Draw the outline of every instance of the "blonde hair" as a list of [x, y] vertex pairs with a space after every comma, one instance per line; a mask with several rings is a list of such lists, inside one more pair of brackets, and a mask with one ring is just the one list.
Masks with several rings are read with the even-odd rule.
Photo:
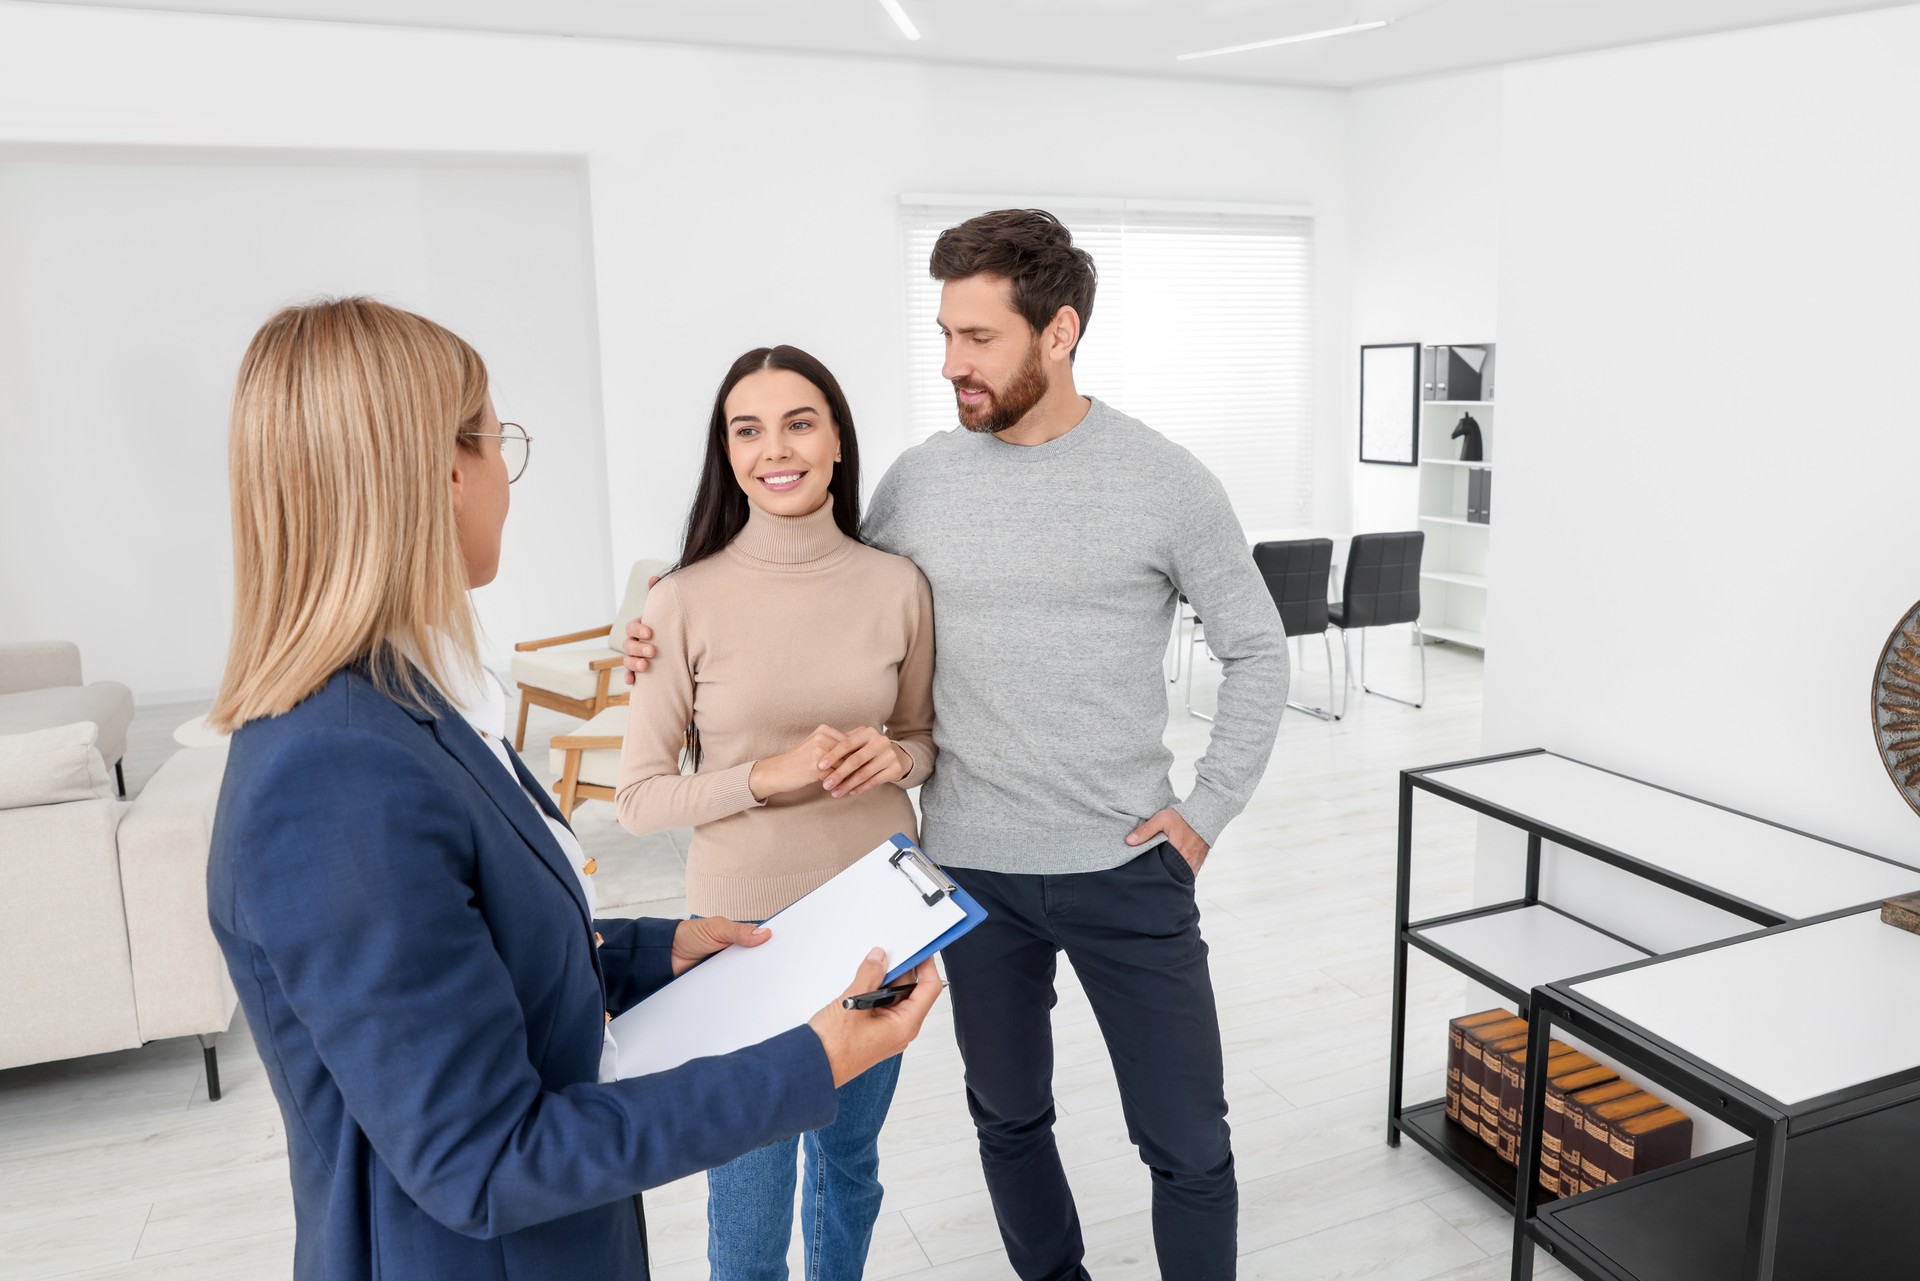
[[450, 662], [478, 675], [477, 638], [449, 489], [453, 451], [482, 421], [487, 393], [486, 367], [468, 344], [433, 321], [365, 298], [353, 297], [286, 308], [267, 321], [252, 339], [239, 372], [231, 413], [229, 458], [236, 600], [226, 669], [209, 721], [222, 730], [287, 711], [319, 689], [342, 667], [361, 662], [382, 692], [416, 708], [428, 705], [413, 663], [440, 689], [450, 688]]

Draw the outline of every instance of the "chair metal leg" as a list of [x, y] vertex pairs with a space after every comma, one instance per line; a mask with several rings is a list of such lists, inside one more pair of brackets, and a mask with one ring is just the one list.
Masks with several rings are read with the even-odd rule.
[[1360, 681], [1362, 692], [1371, 694], [1412, 707], [1419, 708], [1423, 706], [1427, 696], [1427, 685], [1424, 635], [1416, 619], [1413, 624], [1420, 653], [1421, 683], [1421, 691], [1418, 701], [1405, 699], [1397, 696], [1370, 689], [1367, 685], [1365, 671], [1367, 642], [1366, 629], [1362, 629], [1362, 649], [1360, 673]]
[[1186, 651], [1186, 691], [1184, 705], [1186, 711], [1191, 717], [1211, 723], [1216, 717], [1194, 710], [1192, 702], [1193, 683], [1196, 664], [1193, 652], [1199, 645], [1204, 644], [1204, 638], [1201, 633], [1201, 626], [1196, 617], [1188, 645], [1184, 647]]
[[[1340, 714], [1328, 708], [1313, 707], [1297, 702], [1289, 701], [1286, 706], [1325, 721], [1336, 721], [1341, 718]], [[1328, 665], [1329, 693], [1329, 705], [1334, 702], [1333, 692], [1335, 687], [1332, 655], [1330, 641], [1325, 631], [1321, 632]], [[1295, 665], [1295, 673], [1299, 672], [1299, 666]]]
[[217, 1101], [222, 1097], [218, 1069], [216, 1047], [217, 1034], [201, 1034], [197, 1037], [203, 1048], [203, 1059], [207, 1078], [209, 1101]]
[[116, 761], [114, 768], [119, 798], [126, 798], [127, 792], [123, 768], [124, 760]]

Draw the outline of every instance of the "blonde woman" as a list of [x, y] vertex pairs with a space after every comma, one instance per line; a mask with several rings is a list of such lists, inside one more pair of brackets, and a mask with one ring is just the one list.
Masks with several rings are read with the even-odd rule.
[[[836, 1086], [896, 1054], [916, 1034], [938, 988], [930, 965], [909, 1002], [864, 1016], [830, 1006], [811, 1021], [756, 1046], [649, 1077], [612, 1081], [604, 1052], [606, 1020], [705, 956], [764, 939], [733, 921], [595, 920], [580, 848], [550, 800], [504, 742], [505, 704], [480, 668], [467, 592], [495, 577], [511, 482], [524, 462], [525, 437], [496, 420], [481, 359], [459, 338], [425, 319], [365, 299], [291, 307], [268, 320], [247, 349], [234, 398], [230, 450], [237, 598], [228, 664], [211, 719], [234, 732], [208, 869], [209, 913], [285, 1120], [297, 1222], [296, 1278], [646, 1276], [635, 1193], [834, 1119]], [[885, 965], [875, 954], [848, 990], [877, 987]]]

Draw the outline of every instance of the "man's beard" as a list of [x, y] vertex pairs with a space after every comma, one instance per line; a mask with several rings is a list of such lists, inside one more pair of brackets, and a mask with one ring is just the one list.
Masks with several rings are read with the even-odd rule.
[[[1044, 396], [1049, 388], [1039, 342], [1036, 338], [1030, 349], [1028, 358], [1003, 389], [995, 389], [976, 382], [956, 383], [956, 401], [961, 424], [970, 431], [997, 434], [1014, 427]], [[969, 406], [959, 400], [957, 391], [963, 387], [967, 390], [985, 390], [989, 398], [981, 405]]]

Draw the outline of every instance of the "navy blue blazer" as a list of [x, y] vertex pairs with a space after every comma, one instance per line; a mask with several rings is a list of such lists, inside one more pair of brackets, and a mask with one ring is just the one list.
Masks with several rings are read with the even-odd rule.
[[[632, 1195], [833, 1120], [836, 1108], [830, 1069], [817, 1037], [803, 1026], [751, 1048], [643, 1078], [597, 1083], [604, 1022], [669, 980], [672, 920], [591, 920], [573, 871], [533, 805], [463, 718], [408, 711], [349, 669], [285, 715], [250, 722], [234, 734], [214, 827], [208, 873], [210, 916], [285, 1121], [296, 1213], [295, 1278], [639, 1278], [645, 1275]], [[516, 770], [549, 814], [558, 811], [515, 757]]]

